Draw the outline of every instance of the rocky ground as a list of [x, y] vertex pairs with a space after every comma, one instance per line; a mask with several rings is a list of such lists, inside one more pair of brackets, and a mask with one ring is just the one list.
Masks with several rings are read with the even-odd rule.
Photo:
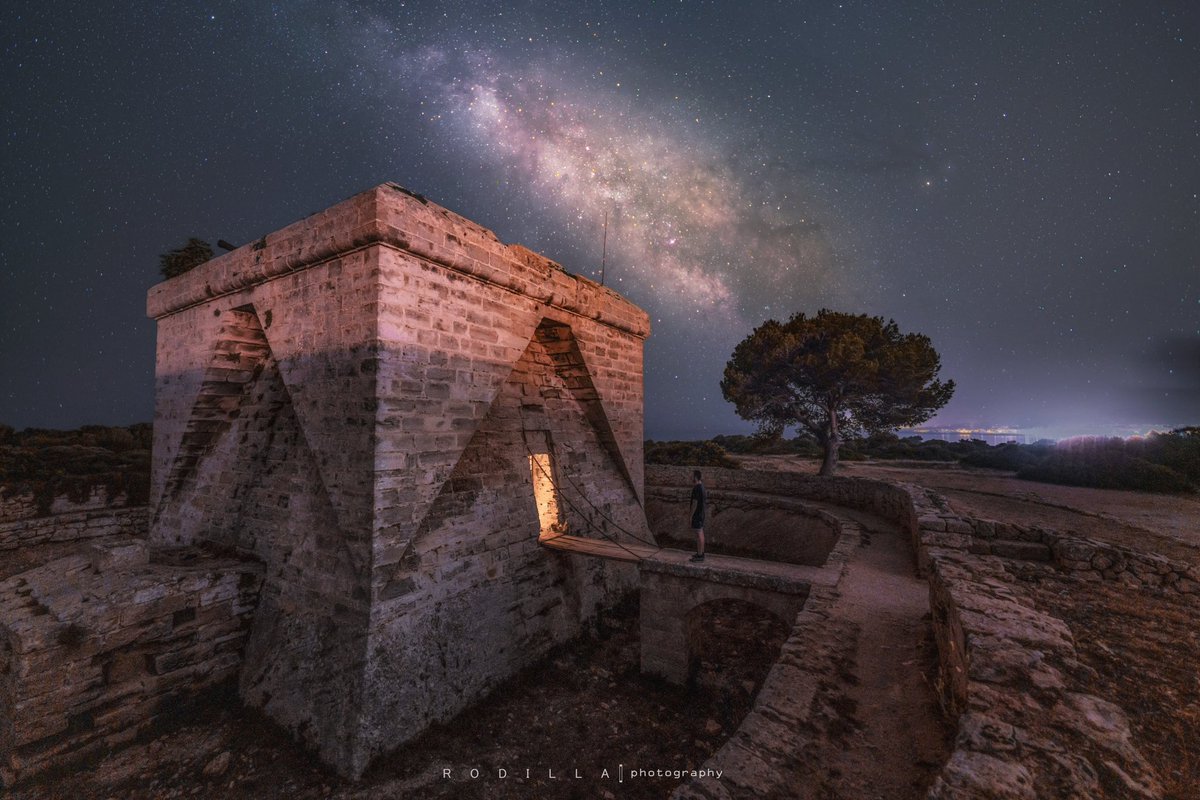
[[1200, 606], [1194, 596], [1185, 596], [1154, 590], [1132, 591], [1107, 584], [1081, 582], [1041, 564], [1028, 564], [1015, 571], [1024, 585], [1032, 591], [1040, 607], [1063, 619], [1071, 629], [1081, 659], [1094, 673], [1084, 691], [1116, 701], [1129, 717], [1135, 743], [1162, 780], [1167, 799], [1200, 798], [1200, 675], [1196, 668], [1200, 661]]
[[633, 600], [605, 616], [595, 632], [576, 641], [519, 674], [447, 725], [436, 727], [416, 741], [379, 760], [361, 783], [345, 783], [316, 763], [271, 723], [240, 707], [231, 692], [217, 693], [167, 729], [105, 759], [18, 789], [16, 800], [149, 799], [177, 798], [381, 800], [402, 797], [441, 798], [663, 798], [680, 780], [676, 778], [628, 778], [630, 768], [681, 770], [699, 767], [737, 728], [788, 632], [784, 624], [754, 607], [731, 602], [714, 607], [705, 621], [695, 686], [678, 688], [640, 676], [637, 606]]

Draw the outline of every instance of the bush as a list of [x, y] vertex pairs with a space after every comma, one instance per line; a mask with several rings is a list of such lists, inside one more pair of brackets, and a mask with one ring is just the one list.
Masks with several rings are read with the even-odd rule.
[[1056, 454], [1039, 463], [1020, 469], [1016, 475], [1021, 478], [1060, 484], [1115, 489], [1128, 489], [1152, 492], [1175, 493], [1193, 490], [1194, 486], [1186, 477], [1166, 466], [1123, 454], [1101, 458], [1078, 458], [1068, 454]]
[[736, 469], [738, 465], [721, 446], [712, 441], [689, 442], [685, 441], [657, 442], [649, 440], [644, 443], [644, 461], [648, 464], [655, 464], [685, 466], [705, 466], [731, 468]]
[[160, 255], [160, 270], [164, 278], [172, 278], [185, 273], [211, 259], [214, 255], [211, 246], [204, 241], [192, 236], [184, 246]]
[[1051, 448], [1035, 445], [1022, 445], [1010, 443], [987, 448], [975, 449], [961, 459], [961, 463], [965, 465], [986, 468], [1016, 471], [1036, 466], [1044, 460]]

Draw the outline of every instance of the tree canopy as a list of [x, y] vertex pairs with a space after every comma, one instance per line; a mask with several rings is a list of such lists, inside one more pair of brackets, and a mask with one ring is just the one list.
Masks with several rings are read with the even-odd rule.
[[821, 474], [832, 474], [836, 468], [839, 445], [846, 436], [861, 435], [915, 425], [927, 420], [952, 397], [954, 382], [937, 380], [941, 359], [926, 335], [901, 333], [895, 321], [822, 309], [814, 316], [797, 313], [784, 323], [769, 319], [738, 344], [726, 366], [721, 386], [724, 397], [733, 404], [740, 417], [757, 423], [762, 431], [777, 434], [794, 425], [817, 440], [824, 452]]
[[213, 250], [207, 242], [191, 236], [183, 247], [172, 250], [159, 256], [161, 273], [166, 278], [172, 278], [182, 274], [209, 260], [213, 257]]

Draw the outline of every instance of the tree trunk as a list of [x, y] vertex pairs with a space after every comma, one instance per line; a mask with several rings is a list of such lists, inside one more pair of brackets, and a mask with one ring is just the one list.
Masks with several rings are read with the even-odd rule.
[[824, 451], [822, 464], [819, 473], [822, 476], [829, 476], [834, 474], [838, 463], [838, 452], [840, 441], [835, 439], [831, 439], [824, 444]]
[[830, 410], [827, 436], [822, 443], [824, 451], [822, 465], [819, 472], [820, 476], [830, 476], [834, 474], [838, 463], [838, 453], [840, 445], [840, 436], [837, 421], [836, 410]]

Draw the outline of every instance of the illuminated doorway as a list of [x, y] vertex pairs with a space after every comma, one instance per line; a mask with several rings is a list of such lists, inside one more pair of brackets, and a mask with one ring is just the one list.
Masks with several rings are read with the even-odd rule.
[[565, 534], [566, 527], [561, 512], [555, 476], [554, 461], [550, 450], [547, 436], [540, 447], [532, 446], [529, 458], [532, 483], [539, 524], [539, 540]]

